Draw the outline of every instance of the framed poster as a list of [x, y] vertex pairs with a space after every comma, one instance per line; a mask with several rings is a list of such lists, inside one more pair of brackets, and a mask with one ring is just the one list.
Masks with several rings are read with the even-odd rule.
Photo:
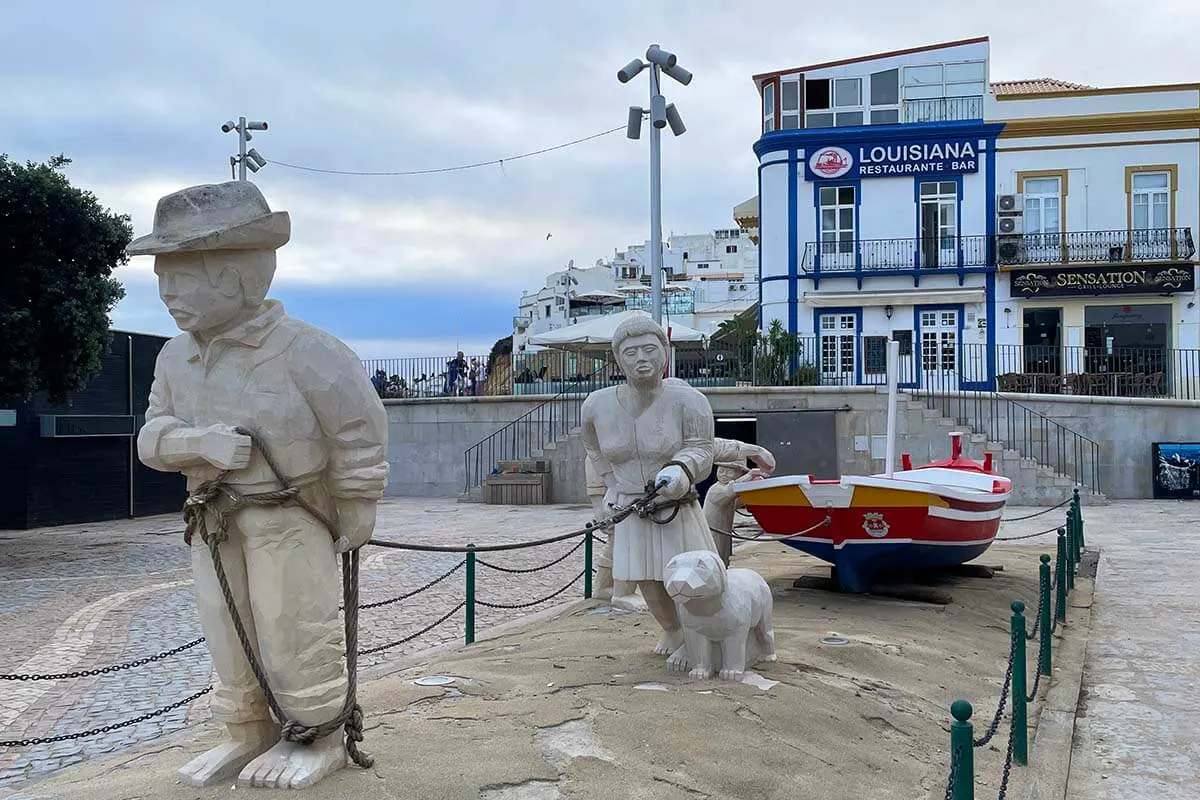
[[1157, 442], [1152, 444], [1152, 453], [1153, 475], [1152, 480], [1154, 499], [1200, 499], [1200, 442]]

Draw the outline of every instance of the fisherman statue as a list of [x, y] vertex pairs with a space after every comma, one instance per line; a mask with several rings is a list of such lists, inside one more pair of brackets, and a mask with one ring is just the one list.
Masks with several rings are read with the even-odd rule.
[[[146, 418], [137, 440], [140, 461], [157, 470], [185, 474], [190, 497], [185, 509], [199, 618], [218, 678], [211, 700], [211, 716], [225, 727], [228, 739], [185, 765], [179, 774], [191, 785], [202, 787], [236, 778], [242, 786], [303, 789], [344, 766], [348, 755], [363, 767], [372, 762], [356, 748], [362, 737], [362, 714], [355, 701], [358, 549], [370, 539], [388, 475], [386, 414], [356, 354], [333, 336], [285, 314], [280, 302], [265, 298], [276, 270], [276, 250], [290, 240], [289, 214], [271, 211], [259, 189], [248, 181], [191, 187], [159, 199], [152, 232], [129, 245], [129, 255], [153, 255], [161, 299], [182, 332], [164, 346], [157, 359]], [[346, 606], [345, 628], [339, 617], [339, 604]]]

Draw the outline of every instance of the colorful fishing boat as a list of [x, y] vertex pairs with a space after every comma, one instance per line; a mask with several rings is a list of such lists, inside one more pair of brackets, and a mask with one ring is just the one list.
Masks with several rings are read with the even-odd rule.
[[766, 534], [792, 537], [782, 542], [832, 564], [839, 586], [847, 592], [867, 592], [881, 573], [953, 567], [978, 557], [988, 549], [998, 532], [1005, 505], [1012, 492], [1012, 481], [994, 472], [989, 455], [982, 464], [962, 455], [962, 433], [951, 433], [951, 457], [912, 468], [908, 454], [903, 455], [902, 470], [892, 470], [895, 438], [895, 375], [889, 375], [887, 471], [881, 474], [820, 480], [807, 475], [783, 476], [731, 485]]

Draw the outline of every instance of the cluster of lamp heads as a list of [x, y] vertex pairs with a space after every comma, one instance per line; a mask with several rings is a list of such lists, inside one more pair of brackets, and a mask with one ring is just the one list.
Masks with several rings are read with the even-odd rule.
[[617, 76], [620, 83], [627, 83], [648, 67], [652, 69], [651, 88], [651, 101], [649, 110], [636, 106], [630, 106], [627, 124], [627, 138], [640, 139], [642, 120], [648, 115], [654, 127], [660, 129], [669, 125], [674, 135], [679, 136], [685, 132], [686, 128], [674, 104], [667, 104], [658, 87], [658, 75], [660, 71], [685, 86], [689, 84], [693, 77], [692, 73], [679, 65], [677, 56], [653, 43], [646, 52], [646, 61], [635, 59], [618, 71]]

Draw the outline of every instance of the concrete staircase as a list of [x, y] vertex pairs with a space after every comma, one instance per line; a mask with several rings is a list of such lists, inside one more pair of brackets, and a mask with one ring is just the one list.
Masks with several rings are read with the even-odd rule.
[[[944, 416], [940, 410], [930, 407], [921, 399], [902, 394], [899, 399], [898, 416], [905, 418], [901, 424], [909, 430], [909, 438], [920, 429], [935, 433], [940, 443], [933, 450], [934, 459], [949, 456], [949, 432], [963, 431], [963, 450], [965, 455], [982, 462], [986, 454], [991, 453], [994, 471], [1011, 479], [1014, 487], [1013, 495], [1009, 502], [1014, 505], [1041, 506], [1052, 506], [1067, 500], [1075, 488], [1079, 488], [1081, 503], [1088, 505], [1105, 505], [1110, 501], [1103, 495], [1077, 483], [1069, 476], [1061, 473], [1012, 447], [1007, 443], [990, 439], [986, 434], [979, 432], [971, 425]], [[912, 452], [913, 464], [924, 463], [926, 454]], [[905, 447], [898, 445], [898, 451], [903, 451]]]

